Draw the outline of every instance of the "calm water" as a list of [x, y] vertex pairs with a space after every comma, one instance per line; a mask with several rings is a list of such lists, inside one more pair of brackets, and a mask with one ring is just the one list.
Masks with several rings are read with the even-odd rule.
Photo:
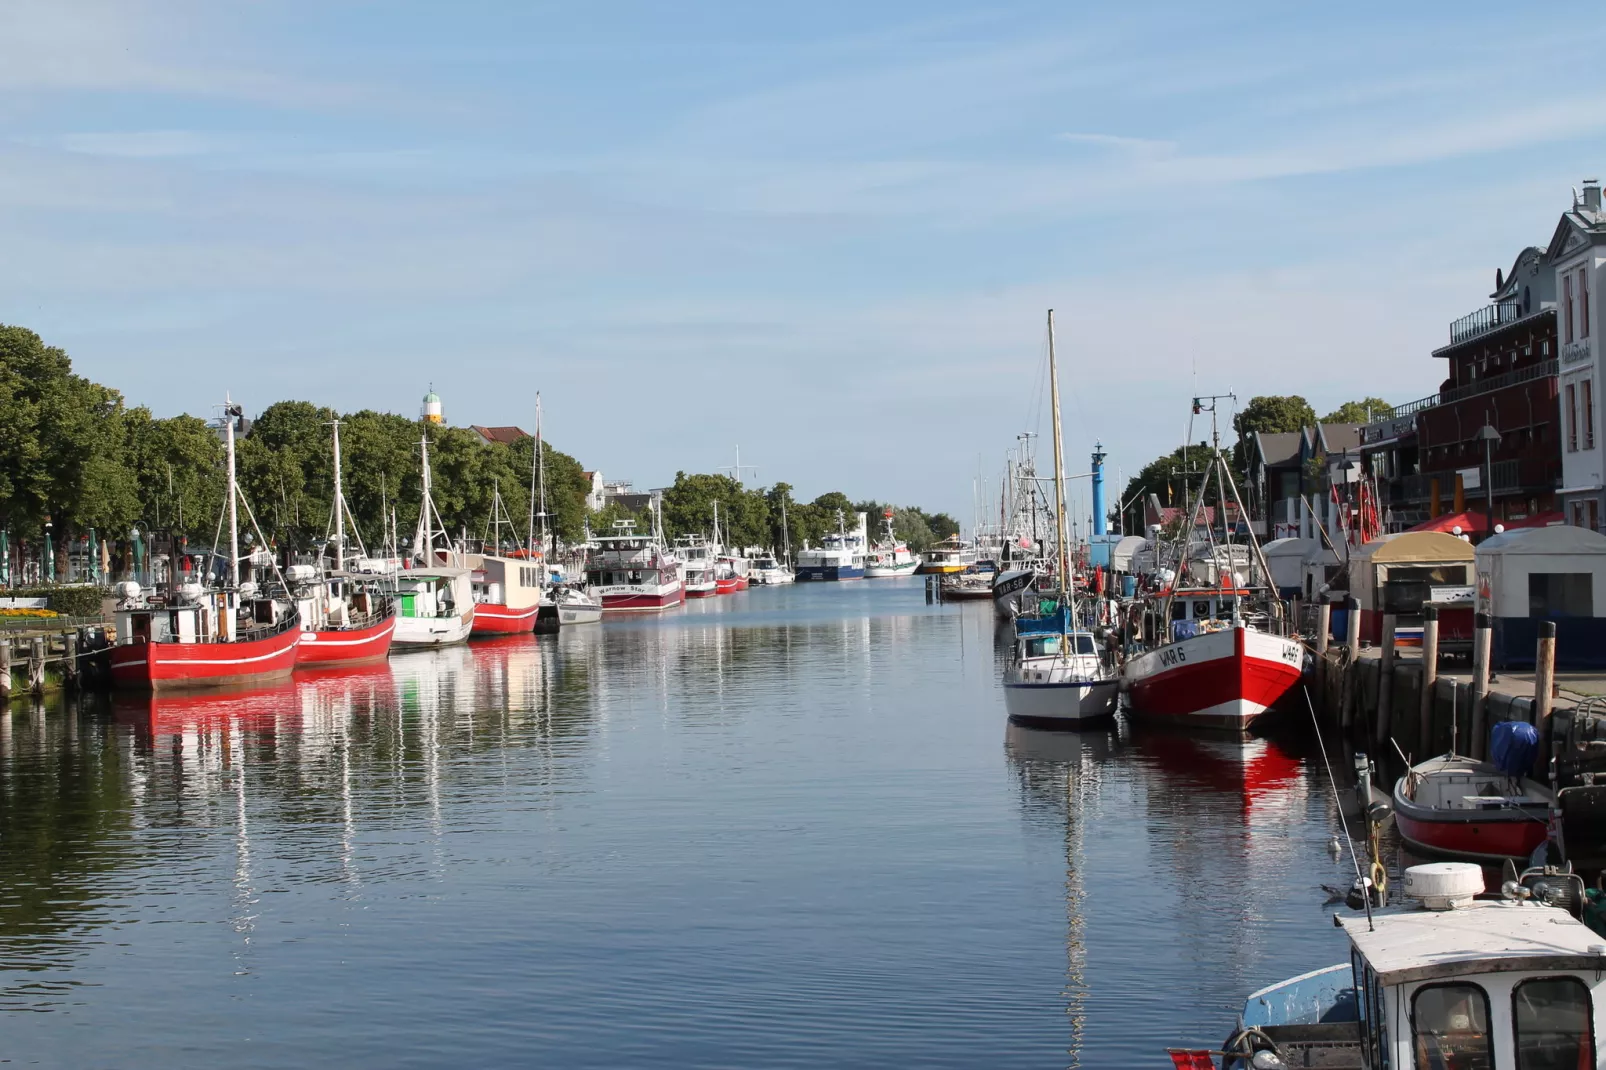
[[989, 606], [926, 606], [918, 580], [755, 590], [646, 619], [394, 658], [388, 665], [238, 695], [118, 701], [110, 710], [17, 710], [0, 722], [0, 1060], [58, 1066], [177, 1067], [1032, 1067], [1164, 1066], [1170, 1043], [1219, 1044], [1242, 997], [1256, 986], [1345, 957], [1320, 885], [1347, 882], [1325, 847], [1336, 822], [1315, 750], [1114, 731], [1084, 740], [1006, 729]]

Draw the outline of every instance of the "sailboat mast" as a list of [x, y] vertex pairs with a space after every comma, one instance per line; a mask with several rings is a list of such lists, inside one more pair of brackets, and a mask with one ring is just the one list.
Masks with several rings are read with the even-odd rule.
[[236, 471], [235, 428], [236, 407], [226, 393], [225, 417], [228, 496], [228, 511], [231, 543], [230, 562], [231, 587], [238, 589], [240, 581], [237, 503], [238, 493]]
[[541, 398], [538, 391], [536, 399], [537, 414], [536, 451], [541, 527], [541, 547], [543, 554], [547, 552], [548, 536], [548, 518], [545, 497], [544, 472], [544, 451], [542, 429], [542, 413]]
[[783, 527], [783, 560], [789, 563], [790, 559], [789, 524], [787, 518], [785, 495], [783, 496], [781, 503]]
[[424, 565], [433, 564], [433, 538], [434, 534], [432, 526], [431, 478], [426, 436], [421, 437], [422, 497], [419, 521], [419, 537], [417, 541], [422, 550]]
[[1051, 394], [1051, 410], [1053, 433], [1053, 469], [1054, 475], [1058, 566], [1063, 597], [1068, 597], [1074, 586], [1069, 570], [1068, 546], [1066, 524], [1066, 512], [1062, 466], [1062, 439], [1060, 399], [1058, 384], [1055, 348], [1053, 309], [1048, 310], [1049, 366]]
[[339, 432], [340, 420], [332, 421], [333, 436], [334, 491], [335, 505], [335, 523], [336, 571], [344, 570], [345, 515], [345, 506], [343, 494]]

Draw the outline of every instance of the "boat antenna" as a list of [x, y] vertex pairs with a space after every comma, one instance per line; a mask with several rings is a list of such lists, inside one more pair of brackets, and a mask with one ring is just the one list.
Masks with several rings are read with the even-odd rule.
[[230, 588], [238, 589], [240, 582], [237, 500], [238, 492], [236, 472], [235, 436], [236, 420], [244, 415], [242, 407], [233, 403], [227, 392], [224, 410], [227, 467], [228, 501], [228, 517], [231, 539], [230, 562]]
[[1342, 803], [1337, 794], [1337, 786], [1326, 750], [1308, 687], [1302, 684], [1301, 689], [1316, 732], [1316, 737], [1327, 773], [1329, 788], [1333, 795], [1356, 877], [1356, 884], [1361, 893], [1368, 922], [1368, 931], [1374, 930], [1371, 902], [1371, 891], [1362, 875]]
[[[1069, 571], [1064, 484], [1062, 468], [1062, 432], [1060, 420], [1060, 399], [1058, 385], [1053, 310], [1049, 309], [1047, 315], [1049, 369], [1054, 456], [1053, 461], [1058, 566], [1062, 601], [1069, 599], [1071, 615], [1075, 615], [1074, 583]], [[1061, 658], [1068, 658], [1063, 634], [1070, 626], [1062, 607], [1061, 619], [1062, 627]]]

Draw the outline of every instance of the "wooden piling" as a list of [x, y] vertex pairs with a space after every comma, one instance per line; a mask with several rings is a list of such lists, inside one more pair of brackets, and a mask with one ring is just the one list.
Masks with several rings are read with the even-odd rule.
[[1482, 760], [1486, 755], [1488, 730], [1487, 719], [1487, 700], [1489, 681], [1489, 665], [1492, 635], [1491, 619], [1487, 613], [1477, 613], [1474, 620], [1473, 661], [1466, 755]]
[[63, 664], [63, 687], [69, 693], [76, 692], [79, 680], [77, 648], [77, 637], [75, 633], [67, 633], [63, 638], [64, 647]]
[[1393, 689], [1396, 655], [1397, 614], [1385, 613], [1382, 618], [1382, 650], [1379, 675], [1379, 687], [1374, 730], [1374, 744], [1381, 746], [1388, 737], [1391, 724]]
[[11, 694], [12, 681], [11, 657], [12, 653], [11, 640], [0, 638], [0, 703], [8, 702]]
[[28, 666], [29, 691], [34, 695], [43, 695], [45, 681], [46, 648], [44, 638], [39, 637], [32, 640]]
[[1438, 673], [1438, 645], [1439, 631], [1438, 608], [1430, 605], [1424, 608], [1424, 620], [1422, 646], [1422, 679], [1420, 695], [1420, 714], [1417, 752], [1424, 756], [1434, 752], [1432, 736], [1432, 714], [1436, 681]]
[[1329, 602], [1324, 601], [1319, 604], [1317, 617], [1316, 644], [1316, 651], [1318, 655], [1318, 663], [1321, 664], [1328, 649], [1331, 620], [1331, 606]]
[[1554, 661], [1556, 626], [1553, 620], [1540, 621], [1536, 654], [1533, 705], [1533, 722], [1538, 731], [1540, 741], [1542, 760], [1547, 762], [1551, 751], [1551, 736], [1554, 681]]

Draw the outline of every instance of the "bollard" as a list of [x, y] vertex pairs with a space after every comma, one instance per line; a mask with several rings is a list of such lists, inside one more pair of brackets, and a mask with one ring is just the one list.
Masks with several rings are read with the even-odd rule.
[[1424, 620], [1422, 646], [1422, 682], [1420, 696], [1420, 719], [1417, 752], [1425, 757], [1434, 752], [1431, 728], [1435, 686], [1438, 673], [1438, 643], [1439, 631], [1438, 610], [1436, 606], [1429, 605], [1424, 608]]
[[1396, 650], [1397, 614], [1385, 613], [1382, 618], [1382, 649], [1379, 678], [1379, 687], [1374, 740], [1379, 746], [1388, 738], [1391, 720]]
[[1533, 706], [1533, 723], [1538, 730], [1540, 739], [1542, 760], [1548, 762], [1551, 746], [1550, 734], [1551, 730], [1554, 682], [1554, 661], [1556, 626], [1553, 620], [1540, 621], [1536, 655]]
[[1487, 698], [1489, 682], [1489, 664], [1492, 636], [1491, 620], [1487, 613], [1476, 613], [1474, 620], [1473, 661], [1470, 708], [1468, 722], [1468, 756], [1481, 760], [1486, 757], [1487, 745]]

